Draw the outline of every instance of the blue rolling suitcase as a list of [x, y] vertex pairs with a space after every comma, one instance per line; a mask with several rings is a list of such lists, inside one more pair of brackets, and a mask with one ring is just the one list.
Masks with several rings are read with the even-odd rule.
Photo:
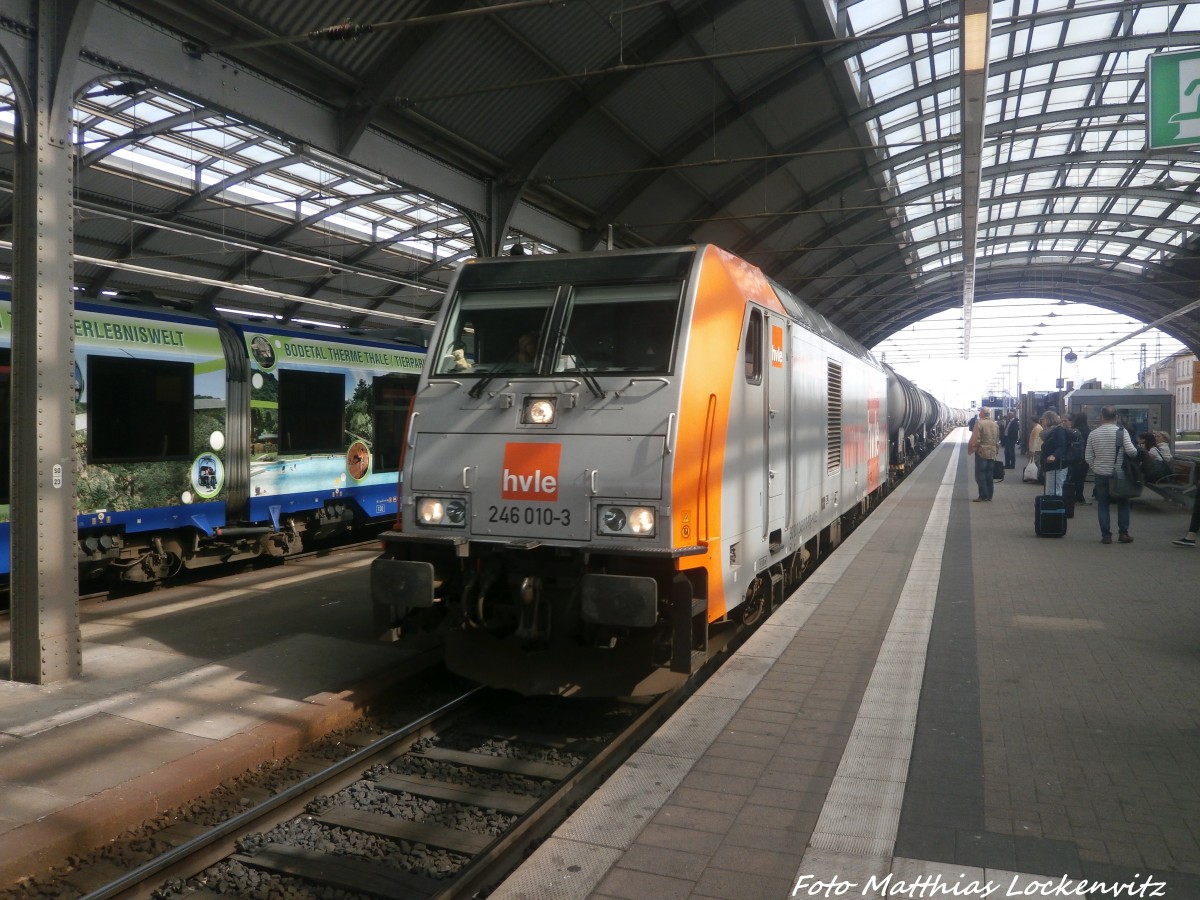
[[1063, 497], [1051, 495], [1042, 495], [1035, 498], [1035, 534], [1040, 537], [1060, 537], [1065, 536], [1067, 529], [1067, 512], [1066, 503]]

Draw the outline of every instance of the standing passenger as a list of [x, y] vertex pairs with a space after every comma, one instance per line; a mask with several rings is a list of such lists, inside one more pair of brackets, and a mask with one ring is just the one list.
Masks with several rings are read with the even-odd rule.
[[1067, 491], [1073, 494], [1075, 502], [1085, 504], [1090, 503], [1085, 497], [1085, 488], [1088, 465], [1084, 457], [1084, 451], [1089, 433], [1086, 412], [1079, 411], [1071, 415], [1071, 423], [1073, 427], [1071, 433], [1072, 439], [1077, 432], [1079, 436], [1077, 458], [1072, 459], [1075, 454], [1068, 452], [1068, 459], [1070, 463]]
[[979, 490], [979, 495], [974, 502], [989, 501], [993, 499], [994, 485], [994, 468], [999, 449], [999, 427], [990, 417], [989, 409], [980, 408], [967, 450], [975, 453], [975, 477]]
[[[1127, 456], [1136, 458], [1138, 452], [1127, 431], [1116, 423], [1116, 408], [1109, 404], [1101, 410], [1102, 424], [1089, 434], [1084, 457], [1094, 473], [1099, 526], [1104, 544], [1112, 544], [1109, 505], [1112, 501], [1109, 494], [1111, 478], [1118, 462], [1118, 447]], [[1130, 499], [1123, 498], [1115, 501], [1118, 505], [1118, 519], [1119, 543], [1130, 543], [1134, 539], [1129, 535], [1130, 519]]]
[[1043, 474], [1041, 467], [1042, 434], [1043, 428], [1041, 421], [1036, 421], [1031, 429], [1026, 447], [1029, 456], [1034, 462], [1038, 470], [1038, 482], [1041, 483]]
[[1015, 468], [1015, 456], [1016, 448], [1019, 438], [1019, 425], [1013, 411], [1009, 410], [1005, 414], [1005, 420], [1001, 435], [1001, 441], [1004, 451], [1004, 468], [1009, 469]]
[[1044, 429], [1041, 434], [1042, 446], [1041, 464], [1044, 475], [1047, 495], [1061, 496], [1067, 473], [1066, 464], [1066, 454], [1068, 442], [1068, 436], [1056, 413], [1049, 411], [1043, 415], [1041, 422]]
[[1187, 532], [1183, 538], [1177, 539], [1172, 542], [1175, 546], [1195, 548], [1196, 544], [1197, 532], [1200, 528], [1200, 499], [1197, 499], [1194, 504]]

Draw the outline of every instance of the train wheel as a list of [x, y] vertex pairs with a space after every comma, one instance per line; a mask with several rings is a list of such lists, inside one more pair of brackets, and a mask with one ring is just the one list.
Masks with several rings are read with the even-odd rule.
[[744, 626], [748, 627], [756, 624], [763, 618], [768, 607], [769, 599], [769, 579], [761, 574], [753, 580], [747, 591], [745, 601], [738, 607], [737, 612], [738, 621]]
[[791, 556], [786, 571], [787, 587], [789, 591], [798, 586], [803, 580], [809, 568], [812, 558], [806, 546], [802, 546]]

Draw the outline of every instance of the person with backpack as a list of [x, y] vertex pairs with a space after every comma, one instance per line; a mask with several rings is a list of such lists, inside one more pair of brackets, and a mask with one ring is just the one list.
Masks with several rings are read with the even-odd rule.
[[1077, 503], [1088, 504], [1084, 493], [1088, 468], [1084, 455], [1088, 435], [1087, 414], [1081, 411], [1070, 415], [1063, 425], [1067, 428], [1068, 442], [1066, 456], [1068, 471], [1064, 492], [1069, 518], [1074, 515], [1074, 507]]
[[1110, 486], [1116, 468], [1121, 465], [1121, 457], [1126, 456], [1136, 459], [1137, 451], [1127, 430], [1117, 424], [1117, 412], [1115, 406], [1107, 405], [1101, 409], [1102, 424], [1090, 433], [1085, 448], [1085, 457], [1094, 474], [1098, 521], [1103, 544], [1112, 544], [1111, 524], [1109, 505], [1114, 501], [1118, 507], [1118, 543], [1132, 543], [1133, 539], [1129, 532], [1131, 515], [1130, 510], [1130, 501], [1127, 497], [1113, 498], [1110, 494]]

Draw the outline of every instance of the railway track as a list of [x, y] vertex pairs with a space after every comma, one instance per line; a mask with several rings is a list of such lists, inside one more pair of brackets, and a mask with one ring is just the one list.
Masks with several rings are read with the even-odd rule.
[[521, 698], [476, 687], [435, 710], [372, 740], [335, 764], [299, 759], [294, 765], [312, 770], [304, 779], [214, 827], [174, 826], [160, 836], [160, 842], [177, 842], [174, 847], [84, 894], [86, 900], [133, 897], [174, 898], [217, 896], [300, 898], [330, 896], [410, 900], [468, 897], [497, 882], [521, 860], [529, 847], [545, 836], [680, 704], [680, 692], [645, 703]]

